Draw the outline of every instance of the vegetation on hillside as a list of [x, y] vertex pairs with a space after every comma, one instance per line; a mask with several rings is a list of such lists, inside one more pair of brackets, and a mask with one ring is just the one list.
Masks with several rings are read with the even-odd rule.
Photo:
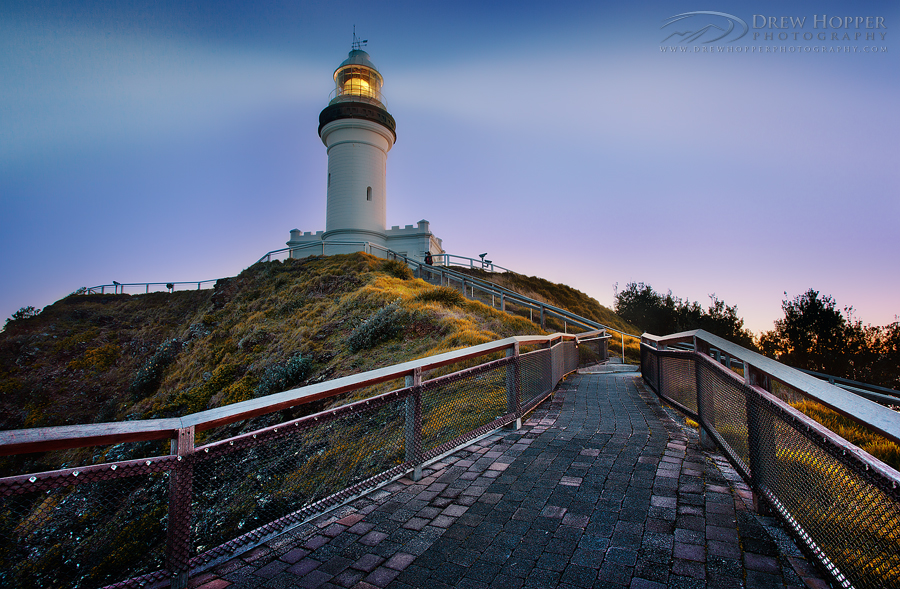
[[13, 319], [0, 336], [0, 382], [3, 429], [179, 415], [252, 398], [281, 389], [269, 382], [296, 384], [316, 382], [518, 334], [541, 332], [534, 324], [465, 299], [458, 292], [414, 279], [407, 266], [361, 254], [255, 264], [234, 278], [220, 280], [213, 290], [135, 295], [72, 295], [45, 308], [41, 313]]
[[[220, 280], [212, 290], [141, 294], [71, 295], [43, 309], [11, 318], [0, 338], [0, 430], [179, 416], [334, 378], [515, 335], [544, 332], [533, 322], [465, 298], [454, 288], [434, 286], [414, 277], [406, 265], [360, 253], [255, 264], [236, 277]], [[84, 451], [46, 458], [49, 462], [73, 465], [104, 460], [104, 452], [93, 456]], [[548, 291], [544, 299], [559, 307], [567, 304]], [[0, 461], [0, 471], [19, 470], [12, 465], [9, 458]], [[323, 407], [321, 403], [290, 414], [295, 417]], [[364, 395], [403, 385], [386, 383]], [[161, 447], [141, 449], [144, 454], [166, 451]], [[235, 433], [232, 427], [220, 435]]]

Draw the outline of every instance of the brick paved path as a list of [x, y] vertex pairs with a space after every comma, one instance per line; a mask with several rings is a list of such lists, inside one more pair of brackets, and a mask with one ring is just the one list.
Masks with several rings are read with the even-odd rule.
[[694, 434], [679, 427], [633, 374], [584, 374], [567, 379], [552, 399], [536, 410], [521, 430], [498, 432], [425, 468], [422, 481], [403, 479], [195, 577], [190, 586], [206, 589], [235, 588], [339, 587], [404, 589], [409, 587], [512, 588], [524, 587], [697, 588], [827, 587], [780, 528], [748, 511], [750, 492], [723, 457], [701, 451]]

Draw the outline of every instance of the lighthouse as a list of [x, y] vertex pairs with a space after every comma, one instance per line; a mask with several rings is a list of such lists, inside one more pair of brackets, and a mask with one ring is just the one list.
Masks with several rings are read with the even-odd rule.
[[395, 119], [388, 111], [382, 92], [384, 79], [354, 34], [354, 42], [349, 55], [332, 74], [335, 85], [328, 104], [319, 115], [318, 133], [327, 151], [328, 161], [326, 187], [326, 219], [324, 232], [303, 232], [298, 229], [292, 230], [290, 239], [291, 257], [365, 251], [382, 257], [387, 249], [420, 260], [429, 252], [433, 255], [443, 253], [442, 242], [429, 231], [429, 221], [422, 220], [416, 225], [386, 227], [387, 209], [387, 193], [386, 176], [388, 154], [397, 140]]

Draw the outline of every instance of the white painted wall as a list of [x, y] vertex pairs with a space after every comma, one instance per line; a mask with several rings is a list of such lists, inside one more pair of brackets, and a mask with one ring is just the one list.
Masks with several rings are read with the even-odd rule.
[[[340, 119], [329, 123], [322, 128], [321, 137], [327, 148], [328, 160], [328, 178], [325, 239], [362, 239], [383, 244], [386, 220], [386, 170], [387, 154], [393, 145], [393, 135], [388, 129], [377, 123], [362, 119]], [[371, 187], [371, 200], [367, 200], [367, 192]]]

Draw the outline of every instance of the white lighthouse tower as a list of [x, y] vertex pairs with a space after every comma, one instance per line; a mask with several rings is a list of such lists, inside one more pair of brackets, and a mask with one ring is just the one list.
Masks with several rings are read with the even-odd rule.
[[327, 149], [328, 161], [327, 203], [325, 239], [338, 237], [342, 240], [366, 240], [384, 246], [386, 242], [386, 173], [387, 155], [396, 140], [396, 123], [384, 106], [381, 91], [383, 79], [366, 52], [355, 48], [333, 74], [336, 85], [334, 97], [319, 116], [319, 134]]
[[291, 231], [291, 240], [286, 243], [292, 250], [291, 257], [364, 251], [380, 256], [387, 249], [422, 260], [426, 252], [442, 253], [441, 240], [430, 234], [428, 221], [422, 220], [415, 226], [386, 228], [387, 195], [386, 186], [387, 155], [396, 141], [396, 122], [387, 110], [382, 94], [383, 78], [354, 36], [353, 47], [347, 59], [340, 64], [333, 74], [335, 86], [330, 102], [320, 114], [318, 132], [328, 154], [326, 223], [324, 232], [304, 233], [297, 229]]

